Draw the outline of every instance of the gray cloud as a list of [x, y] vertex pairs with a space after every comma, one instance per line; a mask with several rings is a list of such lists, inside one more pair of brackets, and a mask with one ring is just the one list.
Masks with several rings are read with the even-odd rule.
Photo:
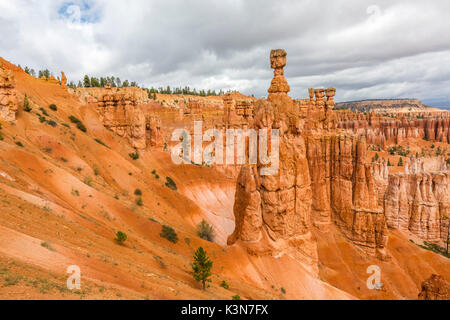
[[450, 38], [445, 34], [450, 28], [450, 2], [445, 0], [426, 1], [412, 0], [381, 0], [376, 2], [363, 0], [305, 0], [301, 1], [235, 0], [226, 1], [174, 0], [159, 1], [137, 0], [130, 1], [84, 0], [61, 1], [43, 0], [0, 0], [0, 55], [13, 62], [38, 68], [49, 68], [56, 73], [63, 69], [71, 80], [80, 79], [86, 73], [95, 76], [110, 74], [136, 81], [145, 86], [188, 85], [199, 88], [226, 89], [237, 89], [245, 93], [264, 97], [271, 79], [268, 57], [271, 48], [285, 48], [289, 54], [286, 75], [292, 88], [292, 97], [304, 97], [308, 87], [333, 86], [338, 89], [337, 100], [368, 98], [415, 97], [437, 104], [447, 104], [450, 96]]

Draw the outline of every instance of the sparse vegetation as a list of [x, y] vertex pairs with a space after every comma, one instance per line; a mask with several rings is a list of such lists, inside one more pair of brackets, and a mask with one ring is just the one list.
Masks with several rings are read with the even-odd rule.
[[136, 189], [134, 192], [135, 195], [138, 196], [142, 196], [142, 191], [140, 189]]
[[77, 128], [83, 132], [87, 132], [87, 130], [83, 123], [77, 118], [71, 115], [70, 117], [69, 115], [69, 119], [72, 123], [76, 124]]
[[161, 257], [157, 256], [154, 256], [154, 258], [159, 264], [162, 268], [166, 268], [166, 264]]
[[57, 106], [54, 104], [50, 104], [49, 107], [51, 110], [56, 111], [58, 110]]
[[53, 248], [52, 248], [50, 244], [46, 242], [42, 242], [41, 245], [43, 247], [51, 251], [57, 251]]
[[198, 224], [197, 229], [197, 235], [201, 238], [207, 241], [213, 242], [214, 238], [214, 233], [213, 226], [209, 225], [204, 219], [202, 222]]
[[220, 285], [222, 288], [223, 286], [223, 288], [228, 290], [229, 288], [229, 286], [225, 280], [224, 279]]
[[166, 181], [165, 186], [172, 190], [177, 191], [177, 189], [178, 189], [176, 184], [170, 177], [166, 177]]
[[18, 141], [14, 143], [16, 144], [16, 145], [23, 148], [24, 147], [22, 143], [19, 141]]
[[105, 146], [105, 147], [110, 149], [111, 148], [107, 145], [101, 140], [96, 138], [97, 139], [94, 139], [96, 142], [104, 146]]
[[41, 107], [38, 109], [42, 111], [41, 112], [46, 116], [50, 116], [49, 115], [46, 110], [42, 107]]
[[139, 153], [136, 151], [135, 153], [131, 153], [129, 154], [130, 158], [134, 160], [138, 160], [139, 158]]
[[85, 177], [83, 182], [87, 185], [92, 187], [92, 181], [91, 177], [87, 176], [88, 177]]
[[57, 127], [57, 123], [55, 121], [51, 120], [47, 121], [47, 124], [53, 127]]
[[403, 157], [407, 157], [410, 153], [410, 150], [405, 149], [403, 146], [394, 146], [390, 148], [389, 147], [388, 151], [390, 155], [398, 155]]
[[428, 241], [424, 241], [424, 245], [422, 245], [418, 244], [418, 246], [422, 248], [444, 256], [445, 257], [450, 258], [450, 254], [447, 252], [445, 248], [443, 248], [436, 244], [427, 242]]
[[140, 197], [139, 196], [136, 200], [136, 204], [139, 206], [143, 206], [143, 199]]
[[26, 112], [30, 112], [32, 111], [32, 107], [31, 109], [27, 94], [25, 94], [24, 99], [23, 105], [25, 113]]
[[116, 238], [114, 239], [117, 243], [122, 244], [127, 240], [127, 236], [126, 233], [122, 232], [123, 231], [118, 231], [116, 234]]
[[195, 280], [202, 283], [203, 290], [206, 290], [206, 282], [210, 282], [210, 278], [212, 274], [211, 271], [213, 263], [207, 255], [205, 250], [200, 246], [194, 254], [194, 260], [192, 264], [193, 276]]
[[234, 295], [233, 297], [232, 295], [232, 300], [242, 300], [240, 296], [241, 295]]
[[172, 227], [165, 225], [162, 226], [162, 232], [161, 230], [160, 236], [164, 238], [173, 243], [177, 243], [178, 241], [178, 237], [175, 231]]

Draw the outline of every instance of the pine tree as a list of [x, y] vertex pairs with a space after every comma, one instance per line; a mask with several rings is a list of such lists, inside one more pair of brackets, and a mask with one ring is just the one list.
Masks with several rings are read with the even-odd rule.
[[389, 158], [388, 161], [387, 166], [389, 167], [393, 165], [391, 164]]
[[205, 251], [202, 247], [199, 247], [194, 255], [194, 262], [192, 263], [193, 275], [194, 279], [199, 282], [202, 282], [203, 290], [206, 290], [206, 282], [211, 280], [207, 279], [212, 275], [211, 270], [214, 263], [210, 260]]
[[403, 167], [403, 160], [401, 157], [398, 163], [398, 166], [401, 167]]
[[84, 79], [84, 83], [83, 83], [85, 88], [87, 88], [91, 87], [91, 83], [90, 79], [88, 75], [85, 75]]

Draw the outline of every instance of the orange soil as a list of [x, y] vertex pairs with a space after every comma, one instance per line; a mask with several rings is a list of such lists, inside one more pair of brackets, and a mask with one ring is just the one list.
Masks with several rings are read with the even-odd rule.
[[[286, 255], [280, 258], [251, 256], [238, 245], [226, 247], [226, 238], [234, 229], [233, 203], [235, 182], [211, 168], [172, 164], [169, 153], [158, 149], [141, 152], [139, 160], [134, 161], [127, 155], [134, 151], [126, 140], [119, 138], [103, 127], [95, 111], [82, 104], [59, 85], [33, 78], [1, 59], [14, 71], [20, 105], [26, 93], [33, 109], [30, 113], [19, 110], [16, 123], [2, 122], [4, 140], [0, 142], [0, 298], [11, 299], [229, 299], [236, 294], [246, 299], [290, 299], [417, 298], [420, 283], [434, 271], [450, 278], [449, 261], [408, 242], [408, 237], [393, 233], [389, 244], [394, 263], [381, 263], [386, 273], [386, 292], [370, 292], [364, 289], [365, 269], [369, 261], [334, 231], [325, 235], [317, 234], [321, 264], [320, 279], [311, 275], [298, 263]], [[214, 262], [212, 281], [207, 291], [202, 291], [191, 275], [191, 263], [193, 252], [202, 245]], [[70, 292], [65, 289], [66, 267], [78, 264], [82, 274], [82, 291]], [[216, 228], [216, 243], [209, 243], [197, 237], [196, 226], [204, 218]], [[176, 230], [179, 240], [175, 245], [160, 236], [162, 224], [170, 225]], [[36, 112], [43, 113], [39, 107], [45, 108], [50, 118], [59, 125], [55, 128], [40, 122]], [[81, 119], [88, 129], [87, 133], [80, 132], [67, 118], [71, 115]], [[123, 246], [113, 240], [118, 229], [126, 232], [129, 238]], [[165, 177], [171, 177], [178, 186], [178, 192], [165, 187]], [[143, 207], [136, 204], [135, 189], [142, 189]], [[229, 284], [229, 290], [219, 286], [223, 279]], [[57, 112], [47, 108], [52, 102], [58, 106]], [[101, 139], [108, 147], [100, 145], [93, 139]], [[168, 113], [163, 123], [173, 116]], [[153, 170], [161, 177], [156, 179]]]

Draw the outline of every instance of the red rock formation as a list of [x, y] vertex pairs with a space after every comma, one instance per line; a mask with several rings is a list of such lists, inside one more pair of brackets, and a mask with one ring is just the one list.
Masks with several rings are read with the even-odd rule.
[[64, 72], [61, 72], [61, 85], [62, 87], [66, 87], [67, 85], [67, 78]]
[[132, 94], [115, 92], [111, 89], [104, 89], [107, 93], [100, 96], [98, 100], [91, 98], [90, 102], [95, 105], [99, 113], [101, 119], [105, 127], [111, 130], [121, 137], [127, 137], [134, 148], [139, 149], [144, 149], [148, 146], [162, 146], [161, 123], [159, 118], [155, 115], [146, 115], [138, 105], [136, 97]]
[[149, 115], [146, 115], [146, 137], [148, 145], [153, 147], [158, 146], [162, 146], [163, 144], [163, 139], [161, 131], [161, 120], [160, 116], [151, 114], [147, 114]]
[[0, 120], [7, 121], [12, 121], [16, 120], [16, 115], [18, 108], [16, 93], [14, 89], [14, 77], [13, 72], [0, 64]]
[[[407, 139], [415, 138], [426, 139], [430, 141], [443, 142], [450, 142], [450, 112], [433, 113], [411, 116], [411, 114], [397, 114], [395, 118], [390, 118], [377, 114], [356, 114], [348, 112], [338, 112], [338, 128], [346, 129], [349, 132], [360, 135], [365, 135], [369, 144], [378, 145], [382, 147], [393, 144], [398, 144]], [[419, 119], [416, 117], [425, 117]]]
[[334, 138], [332, 143], [331, 176], [331, 197], [330, 201], [335, 223], [341, 230], [348, 239], [368, 253], [383, 259], [387, 257], [385, 250], [388, 237], [385, 217], [383, 213], [382, 208], [378, 206], [377, 194], [374, 181], [372, 174], [372, 167], [366, 163], [366, 145], [365, 140], [360, 138], [357, 142], [355, 137], [343, 135], [339, 135]]
[[408, 230], [422, 239], [433, 242], [447, 241], [447, 230], [448, 222], [445, 218], [449, 216], [450, 210], [450, 200], [449, 173], [445, 171], [432, 173], [426, 172], [403, 173], [391, 174], [389, 177], [389, 184], [386, 193], [384, 203], [386, 217], [388, 226], [393, 229]]
[[258, 129], [266, 128], [270, 130], [277, 127], [286, 128], [280, 135], [280, 167], [277, 175], [267, 176], [260, 176], [261, 165], [247, 165], [242, 168], [238, 178], [234, 210], [236, 219], [236, 229], [227, 242], [231, 245], [239, 240], [254, 254], [270, 254], [275, 256], [285, 253], [295, 257], [300, 261], [310, 266], [312, 270], [317, 271], [317, 254], [316, 243], [312, 236], [310, 219], [311, 199], [311, 185], [306, 154], [306, 148], [304, 140], [297, 128], [293, 124], [294, 118], [285, 117], [272, 107], [271, 103], [264, 101], [259, 101], [256, 107], [255, 125]]
[[442, 276], [433, 274], [429, 279], [425, 280], [422, 284], [421, 292], [419, 294], [419, 300], [450, 300], [450, 283], [445, 280]]
[[254, 115], [254, 100], [246, 98], [235, 99], [233, 93], [228, 93], [223, 96], [224, 106], [224, 113], [223, 122], [226, 128], [240, 128], [244, 126], [252, 126], [253, 119]]
[[[325, 228], [333, 221], [347, 238], [367, 253], [382, 258], [386, 257], [387, 229], [385, 218], [379, 203], [373, 175], [375, 169], [366, 162], [366, 144], [364, 139], [357, 140], [356, 136], [336, 134], [336, 119], [332, 110], [335, 89], [310, 89], [310, 100], [292, 100], [287, 94], [289, 87], [283, 76], [282, 68], [286, 63], [286, 55], [284, 51], [277, 50], [271, 53], [271, 64], [275, 71], [267, 101], [261, 100], [255, 106], [254, 128], [280, 129], [280, 168], [277, 174], [272, 176], [261, 176], [259, 170], [262, 165], [247, 165], [242, 168], [238, 179], [235, 202], [236, 229], [229, 239], [229, 244], [241, 241], [252, 253], [278, 255], [286, 252], [297, 257], [299, 261], [307, 262], [314, 270], [317, 257], [315, 240], [311, 236], [312, 224]], [[328, 100], [324, 100], [325, 91], [328, 95]]]

